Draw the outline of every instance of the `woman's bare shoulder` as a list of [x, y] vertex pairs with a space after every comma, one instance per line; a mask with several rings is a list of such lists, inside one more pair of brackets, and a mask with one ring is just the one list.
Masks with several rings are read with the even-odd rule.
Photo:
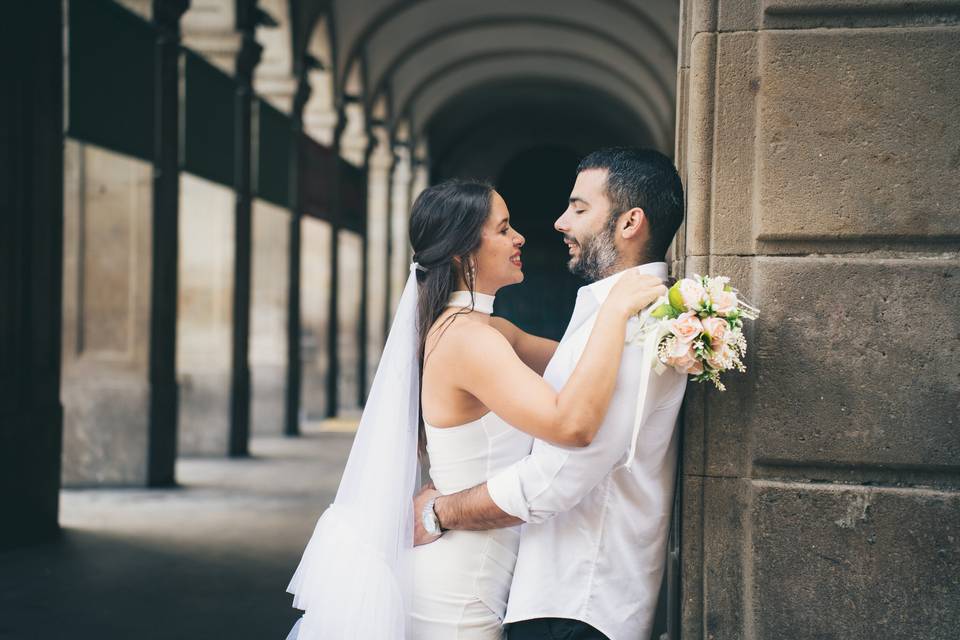
[[504, 335], [488, 323], [472, 317], [468, 314], [454, 314], [448, 318], [441, 317], [431, 328], [426, 344], [428, 352], [434, 355], [445, 355], [462, 356], [467, 353], [483, 353], [484, 349], [503, 345], [510, 346]]

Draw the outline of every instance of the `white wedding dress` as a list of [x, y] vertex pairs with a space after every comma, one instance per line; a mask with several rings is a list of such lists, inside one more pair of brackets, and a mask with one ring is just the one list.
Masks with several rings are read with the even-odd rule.
[[[447, 531], [435, 542], [415, 548], [413, 552], [412, 640], [499, 640], [504, 637], [502, 626], [519, 543], [519, 526], [485, 531]], [[438, 491], [447, 495], [475, 486], [529, 454], [532, 438], [489, 413], [479, 419], [459, 426], [438, 428], [425, 424], [431, 478]]]

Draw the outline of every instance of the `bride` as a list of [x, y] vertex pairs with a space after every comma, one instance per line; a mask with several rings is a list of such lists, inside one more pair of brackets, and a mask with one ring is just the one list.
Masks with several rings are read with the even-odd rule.
[[415, 257], [334, 503], [323, 513], [288, 589], [294, 596], [294, 606], [305, 612], [292, 629], [287, 640], [426, 640], [443, 639], [497, 640], [503, 637], [502, 622], [519, 542], [519, 527], [480, 531], [450, 531], [431, 544], [413, 548], [413, 499], [419, 474], [419, 458], [429, 459], [430, 480], [442, 494], [452, 493], [477, 485], [529, 453], [533, 437], [570, 447], [587, 446], [601, 424], [614, 391], [628, 319], [665, 292], [659, 279], [630, 270], [620, 278], [603, 304], [581, 360], [563, 388], [555, 391], [541, 376], [558, 343], [525, 333], [504, 319], [492, 317], [494, 296], [501, 287], [522, 282], [522, 235], [511, 226], [507, 205], [493, 187], [477, 182], [450, 181], [424, 190], [413, 205], [409, 233]]

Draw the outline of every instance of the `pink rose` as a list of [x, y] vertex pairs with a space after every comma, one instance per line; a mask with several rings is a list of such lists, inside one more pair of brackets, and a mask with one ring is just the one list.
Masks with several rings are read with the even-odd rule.
[[736, 294], [731, 291], [723, 291], [711, 297], [713, 306], [716, 312], [721, 315], [727, 315], [737, 308], [738, 302]]
[[673, 341], [672, 346], [667, 355], [665, 363], [681, 371], [690, 372], [698, 368], [702, 373], [702, 365], [696, 358], [693, 346], [678, 339]]
[[706, 297], [706, 292], [702, 285], [695, 280], [687, 278], [680, 281], [679, 288], [679, 292], [684, 304], [687, 309], [698, 309]]
[[694, 359], [693, 363], [687, 369], [686, 373], [690, 375], [700, 375], [704, 370], [703, 364], [698, 360]]
[[693, 341], [699, 334], [703, 332], [703, 326], [694, 311], [687, 311], [682, 314], [671, 322], [670, 327], [673, 334], [677, 337], [678, 341], [687, 344]]
[[728, 325], [725, 319], [714, 317], [709, 317], [702, 320], [703, 332], [710, 337], [711, 348], [716, 351], [726, 342], [726, 335], [728, 331]]

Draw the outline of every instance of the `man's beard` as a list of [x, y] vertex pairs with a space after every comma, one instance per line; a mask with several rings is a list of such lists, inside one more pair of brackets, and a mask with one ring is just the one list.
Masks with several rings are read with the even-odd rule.
[[598, 281], [612, 274], [619, 257], [614, 239], [615, 235], [616, 220], [614, 217], [602, 230], [587, 238], [582, 242], [577, 242], [580, 246], [580, 258], [572, 257], [568, 264], [570, 272], [590, 282]]

